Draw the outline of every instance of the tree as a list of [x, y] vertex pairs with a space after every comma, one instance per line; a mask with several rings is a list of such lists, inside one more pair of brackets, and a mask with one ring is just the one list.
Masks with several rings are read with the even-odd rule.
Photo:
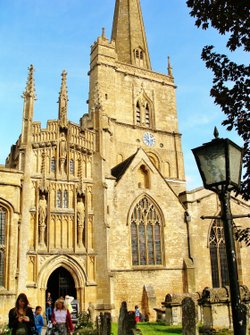
[[[204, 61], [207, 68], [212, 70], [213, 74], [213, 85], [210, 91], [210, 95], [214, 98], [215, 103], [220, 106], [227, 118], [221, 123], [229, 130], [235, 129], [244, 142], [244, 147], [243, 166], [245, 170], [240, 192], [245, 201], [250, 199], [250, 96], [250, 65], [238, 64], [230, 60], [226, 55], [215, 52], [213, 46], [205, 46], [202, 51], [201, 57]], [[241, 48], [246, 52], [250, 52], [250, 2], [247, 0], [186, 0], [187, 5], [190, 9], [190, 15], [196, 19], [195, 25], [205, 30], [211, 27], [217, 29], [219, 33], [223, 35], [227, 34], [228, 38], [226, 46], [231, 52]], [[248, 230], [242, 229], [238, 235], [238, 239], [243, 240], [250, 246], [250, 235]]]

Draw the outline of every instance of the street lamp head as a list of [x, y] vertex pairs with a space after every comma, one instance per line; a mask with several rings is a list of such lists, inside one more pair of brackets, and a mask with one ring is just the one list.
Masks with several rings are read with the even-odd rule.
[[215, 127], [215, 139], [210, 142], [206, 143], [199, 147], [192, 149], [197, 165], [203, 181], [204, 187], [213, 191], [219, 193], [224, 190], [228, 190], [239, 189], [241, 177], [242, 163], [242, 159], [243, 149], [230, 140], [228, 139], [220, 139], [218, 136], [218, 132]]

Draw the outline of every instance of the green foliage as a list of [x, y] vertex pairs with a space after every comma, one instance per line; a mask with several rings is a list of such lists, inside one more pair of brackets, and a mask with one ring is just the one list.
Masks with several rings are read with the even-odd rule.
[[11, 335], [11, 329], [9, 328], [8, 327], [5, 323], [4, 325], [0, 326], [0, 335]]
[[88, 313], [84, 312], [79, 314], [78, 320], [74, 330], [74, 335], [98, 335], [98, 333], [96, 329], [94, 329], [93, 323], [89, 320], [89, 316]]
[[[221, 54], [214, 51], [214, 46], [204, 46], [201, 56], [205, 63], [207, 68], [212, 70], [214, 75], [213, 84], [209, 94], [214, 98], [215, 103], [220, 106], [227, 118], [222, 123], [229, 131], [235, 129], [244, 142], [244, 150], [243, 165], [246, 171], [243, 177], [242, 187], [240, 192], [246, 200], [250, 200], [250, 98], [250, 65], [238, 64], [230, 60], [225, 54]], [[234, 51], [238, 48], [242, 47], [246, 52], [250, 52], [250, 2], [242, 0], [235, 1], [231, 0], [187, 0], [187, 5], [190, 9], [190, 15], [196, 18], [195, 25], [203, 29], [207, 29], [211, 26], [216, 29], [221, 34], [229, 36], [228, 41], [226, 46], [230, 51]]]

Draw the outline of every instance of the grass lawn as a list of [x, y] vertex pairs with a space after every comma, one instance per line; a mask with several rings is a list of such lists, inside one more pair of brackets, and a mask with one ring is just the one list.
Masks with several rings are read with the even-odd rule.
[[[141, 322], [143, 323], [138, 323], [137, 328], [140, 329], [142, 335], [169, 335], [182, 334], [182, 328], [179, 326], [167, 326], [163, 324], [154, 322]], [[233, 332], [227, 330], [224, 330], [216, 332], [216, 335], [233, 335]], [[112, 323], [112, 331], [113, 335], [117, 335], [118, 333], [118, 324], [116, 323]], [[206, 335], [202, 332], [200, 332], [201, 335]], [[138, 335], [140, 335], [140, 332], [138, 332]]]
[[[154, 322], [156, 323], [141, 322], [143, 323], [138, 323], [137, 328], [141, 330], [142, 335], [163, 335], [170, 334], [168, 335], [182, 334], [182, 332], [181, 327], [169, 326], [163, 325], [159, 323]], [[112, 323], [112, 333], [115, 335], [119, 334], [118, 333], [118, 324], [116, 323]], [[138, 334], [139, 335], [139, 331]]]

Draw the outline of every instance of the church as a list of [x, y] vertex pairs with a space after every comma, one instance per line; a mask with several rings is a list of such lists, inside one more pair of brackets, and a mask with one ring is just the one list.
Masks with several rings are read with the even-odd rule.
[[[133, 309], [137, 304], [150, 321], [155, 319], [154, 308], [160, 306], [167, 293], [189, 293], [202, 291], [206, 287], [222, 287], [229, 284], [229, 280], [222, 221], [213, 219], [201, 221], [201, 215], [220, 215], [219, 200], [215, 194], [202, 188], [186, 191], [181, 135], [179, 131], [176, 107], [176, 87], [170, 61], [165, 74], [155, 72], [151, 67], [150, 58], [139, 0], [114, 0], [115, 5], [111, 39], [107, 38], [104, 30], [91, 47], [90, 57], [88, 113], [79, 116], [79, 124], [72, 122], [68, 119], [67, 73], [63, 70], [58, 105], [58, 119], [47, 121], [46, 128], [42, 128], [40, 122], [33, 120], [36, 96], [35, 89], [34, 66], [29, 67], [27, 82], [23, 95], [22, 132], [12, 147], [4, 165], [0, 167], [0, 323], [7, 322], [8, 310], [14, 306], [17, 294], [25, 292], [32, 306], [41, 305], [44, 311], [47, 292], [51, 292], [53, 300], [68, 294], [78, 300], [80, 311], [87, 310], [90, 303], [94, 305], [96, 312], [111, 312], [113, 317], [118, 318], [121, 301], [127, 301], [128, 309]], [[242, 243], [236, 242], [239, 283], [250, 287], [250, 268], [249, 249]], [[250, 213], [250, 203], [231, 195], [231, 212], [244, 215]], [[246, 219], [237, 219], [237, 226], [246, 227], [248, 223]]]

